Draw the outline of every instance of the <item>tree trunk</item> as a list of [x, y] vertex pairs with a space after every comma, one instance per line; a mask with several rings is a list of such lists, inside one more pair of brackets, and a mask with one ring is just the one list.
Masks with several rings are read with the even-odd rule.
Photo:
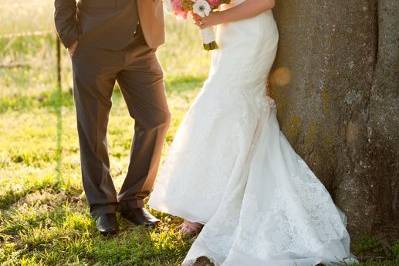
[[399, 216], [399, 14], [399, 0], [358, 0], [354, 1], [322, 0], [278, 0], [274, 13], [279, 26], [280, 36], [279, 49], [274, 69], [270, 77], [272, 97], [276, 99], [278, 107], [278, 116], [282, 129], [299, 154], [303, 157], [329, 190], [338, 206], [347, 214], [351, 233], [357, 235], [374, 230]]

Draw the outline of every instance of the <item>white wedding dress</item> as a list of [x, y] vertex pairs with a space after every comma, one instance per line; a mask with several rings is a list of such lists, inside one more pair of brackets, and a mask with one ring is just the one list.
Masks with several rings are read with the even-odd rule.
[[[192, 221], [206, 224], [189, 251], [183, 265], [191, 265], [199, 256], [207, 256], [217, 265], [258, 266], [315, 265], [322, 262], [329, 265], [334, 263], [355, 261], [350, 254], [350, 239], [345, 226], [344, 216], [335, 206], [328, 192], [304, 162], [295, 152], [280, 131], [276, 116], [275, 102], [266, 96], [265, 87], [268, 74], [275, 58], [278, 40], [278, 31], [271, 11], [267, 11], [253, 18], [218, 26], [218, 43], [221, 48], [213, 53], [210, 75], [203, 88], [183, 121], [162, 167], [149, 203], [152, 208]], [[242, 1], [236, 1], [227, 8]]]

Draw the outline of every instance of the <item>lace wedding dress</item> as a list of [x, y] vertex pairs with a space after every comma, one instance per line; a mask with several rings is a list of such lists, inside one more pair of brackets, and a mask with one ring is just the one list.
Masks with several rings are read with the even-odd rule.
[[[207, 256], [217, 265], [257, 266], [262, 265], [268, 266], [293, 265], [308, 266], [320, 263], [331, 264], [352, 260], [349, 249], [350, 239], [345, 227], [344, 216], [335, 206], [328, 192], [304, 162], [295, 152], [279, 129], [274, 101], [265, 95], [265, 81], [275, 58], [278, 40], [278, 32], [271, 10], [253, 18], [218, 26], [218, 42], [220, 49], [213, 53], [210, 75], [202, 90], [188, 112], [180, 127], [161, 170], [149, 202], [152, 208], [192, 221], [206, 224], [192, 246], [183, 264], [190, 265], [200, 256]], [[243, 1], [236, 1], [232, 5]]]

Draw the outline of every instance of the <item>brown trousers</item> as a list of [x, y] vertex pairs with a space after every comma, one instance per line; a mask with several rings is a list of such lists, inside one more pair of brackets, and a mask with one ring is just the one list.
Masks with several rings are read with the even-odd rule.
[[[167, 104], [165, 93], [162, 70], [156, 57], [154, 49], [147, 46], [140, 28], [135, 39], [127, 48], [119, 51], [114, 51], [90, 47], [89, 43], [81, 42], [72, 58], [74, 81], [74, 96], [77, 113], [77, 120], [80, 148], [83, 185], [90, 207], [91, 214], [95, 216], [116, 211], [119, 202], [127, 203], [130, 208], [143, 207], [143, 201], [151, 192], [158, 168], [165, 135], [170, 121], [170, 115]], [[112, 105], [111, 98], [115, 82], [119, 84], [130, 114], [135, 121], [135, 133], [132, 144], [129, 168], [121, 190], [117, 195], [110, 173], [110, 165], [107, 147], [107, 128], [110, 110]]]

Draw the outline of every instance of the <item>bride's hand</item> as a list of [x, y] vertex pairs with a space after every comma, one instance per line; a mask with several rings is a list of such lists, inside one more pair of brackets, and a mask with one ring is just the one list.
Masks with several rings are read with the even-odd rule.
[[209, 16], [202, 18], [198, 16], [196, 18], [194, 15], [195, 24], [202, 29], [220, 24], [223, 24], [237, 21], [253, 17], [265, 11], [273, 8], [275, 4], [275, 0], [265, 0], [261, 1], [257, 0], [246, 0], [240, 4], [222, 11], [211, 12]]
[[203, 29], [223, 23], [222, 22], [221, 16], [220, 12], [211, 12], [209, 16], [202, 18], [196, 15], [193, 16], [193, 18], [195, 22], [196, 25], [202, 29]]

